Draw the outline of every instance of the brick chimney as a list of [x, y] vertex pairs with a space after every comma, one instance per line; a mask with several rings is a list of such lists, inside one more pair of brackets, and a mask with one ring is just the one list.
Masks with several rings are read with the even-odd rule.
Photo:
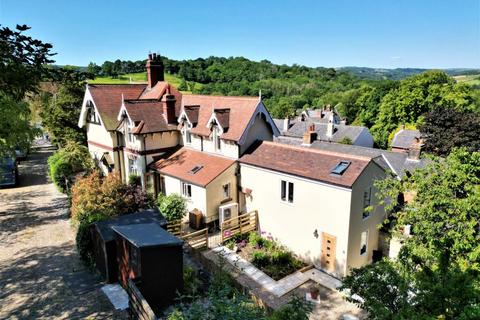
[[416, 161], [420, 160], [421, 150], [424, 144], [422, 139], [419, 137], [415, 137], [415, 139], [408, 150], [408, 154], [407, 158], [410, 160], [416, 160]]
[[177, 120], [175, 112], [175, 107], [176, 99], [174, 95], [170, 94], [170, 92], [168, 89], [167, 92], [162, 98], [162, 111], [165, 118], [168, 124], [177, 124]]
[[310, 124], [312, 125], [309, 125], [306, 131], [303, 135], [303, 145], [311, 145], [316, 139], [317, 135], [315, 131], [315, 124]]
[[149, 54], [148, 57], [146, 65], [148, 85], [149, 89], [150, 88], [154, 87], [159, 81], [164, 81], [164, 67], [163, 62], [160, 55], [153, 53], [154, 54]]

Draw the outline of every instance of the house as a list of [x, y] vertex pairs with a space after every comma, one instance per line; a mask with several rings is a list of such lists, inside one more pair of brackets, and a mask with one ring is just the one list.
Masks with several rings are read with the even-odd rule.
[[[382, 157], [362, 156], [264, 141], [255, 145], [240, 158], [240, 189], [246, 193], [240, 192], [242, 211], [258, 210], [259, 225], [262, 232], [269, 234], [304, 260], [338, 277], [345, 276], [350, 269], [370, 263], [377, 254], [379, 234], [377, 227], [385, 218], [385, 212], [380, 206], [376, 206], [374, 181], [386, 177]], [[370, 206], [374, 206], [372, 212], [364, 209]]]
[[[330, 142], [318, 141], [313, 141], [312, 143], [305, 143], [303, 138], [299, 138], [282, 136], [278, 136], [274, 140], [279, 143], [290, 145], [341, 153], [350, 154], [356, 156], [362, 156], [374, 158], [382, 157], [383, 161], [380, 162], [386, 171], [389, 171], [399, 179], [402, 179], [408, 172], [412, 173], [415, 169], [424, 167], [426, 163], [426, 159], [420, 158], [420, 149], [418, 152], [402, 153], [380, 149], [351, 145]], [[307, 142], [309, 138], [306, 135]]]
[[422, 137], [420, 131], [416, 130], [410, 130], [403, 128], [397, 132], [394, 136], [391, 143], [391, 150], [395, 152], [401, 152], [408, 153], [413, 151], [411, 150], [416, 150], [423, 146]]
[[373, 147], [373, 138], [368, 129], [362, 126], [355, 126], [347, 125], [334, 110], [329, 107], [323, 109], [303, 111], [299, 118], [293, 121], [288, 119], [275, 121], [277, 125], [280, 125], [280, 129], [283, 135], [289, 137], [295, 137], [300, 138], [307, 134], [313, 132], [312, 141], [319, 141], [334, 142], [369, 147]]
[[179, 193], [186, 196], [189, 210], [201, 213], [206, 223], [217, 221], [219, 207], [229, 205], [235, 207], [237, 200], [237, 160], [256, 140], [271, 140], [280, 134], [265, 106], [259, 97], [207, 96], [181, 93], [164, 79], [164, 69], [161, 57], [151, 53], [146, 63], [148, 84], [102, 85], [87, 85], [78, 126], [86, 126], [89, 151], [104, 173], [116, 170], [126, 182], [131, 174], [141, 176], [142, 185], [154, 194], [161, 192], [165, 194]]

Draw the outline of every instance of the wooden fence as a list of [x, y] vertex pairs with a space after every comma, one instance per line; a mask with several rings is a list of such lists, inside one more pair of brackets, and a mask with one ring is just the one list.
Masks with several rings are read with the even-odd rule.
[[148, 303], [143, 296], [133, 280], [129, 279], [127, 283], [126, 290], [128, 295], [129, 301], [129, 311], [131, 318], [135, 319], [146, 320], [156, 320], [158, 319]]
[[181, 219], [177, 220], [175, 220], [168, 222], [167, 227], [167, 231], [178, 237], [181, 237], [183, 233], [183, 224]]
[[256, 210], [251, 212], [247, 213], [224, 221], [221, 226], [221, 241], [222, 243], [238, 234], [241, 234], [256, 230], [258, 225], [257, 220], [258, 222], [258, 214]]
[[180, 237], [190, 246], [190, 247], [197, 250], [199, 249], [208, 248], [208, 228], [204, 228], [204, 229], [194, 232], [186, 234]]

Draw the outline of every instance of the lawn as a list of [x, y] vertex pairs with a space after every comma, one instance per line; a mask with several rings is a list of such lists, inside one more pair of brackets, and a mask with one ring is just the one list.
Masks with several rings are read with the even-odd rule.
[[463, 75], [455, 76], [454, 78], [457, 82], [472, 85], [476, 85], [476, 86], [480, 85], [480, 74], [475, 74], [477, 75]]
[[293, 273], [306, 266], [306, 264], [294, 257], [292, 253], [283, 247], [276, 243], [269, 237], [263, 237], [256, 232], [250, 232], [252, 233], [238, 235], [227, 241], [226, 246], [230, 249], [236, 251], [236, 253], [246, 260], [251, 262], [256, 267], [275, 280], [279, 280]]
[[[147, 83], [147, 77], [146, 72], [141, 72], [139, 73], [133, 73], [125, 74], [121, 75], [116, 78], [106, 77], [97, 77], [93, 80], [87, 81], [92, 84], [118, 84], [141, 83]], [[182, 79], [174, 75], [169, 74], [165, 73], [165, 80], [171, 84], [175, 87], [179, 87], [182, 81]], [[200, 89], [202, 85], [201, 83], [194, 83], [196, 89]], [[181, 91], [184, 93], [191, 93], [191, 91]]]

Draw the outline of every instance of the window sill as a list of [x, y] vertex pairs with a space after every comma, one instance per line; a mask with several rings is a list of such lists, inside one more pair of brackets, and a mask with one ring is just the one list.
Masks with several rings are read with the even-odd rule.
[[219, 203], [222, 204], [229, 202], [233, 200], [230, 196], [229, 198], [226, 198]]

